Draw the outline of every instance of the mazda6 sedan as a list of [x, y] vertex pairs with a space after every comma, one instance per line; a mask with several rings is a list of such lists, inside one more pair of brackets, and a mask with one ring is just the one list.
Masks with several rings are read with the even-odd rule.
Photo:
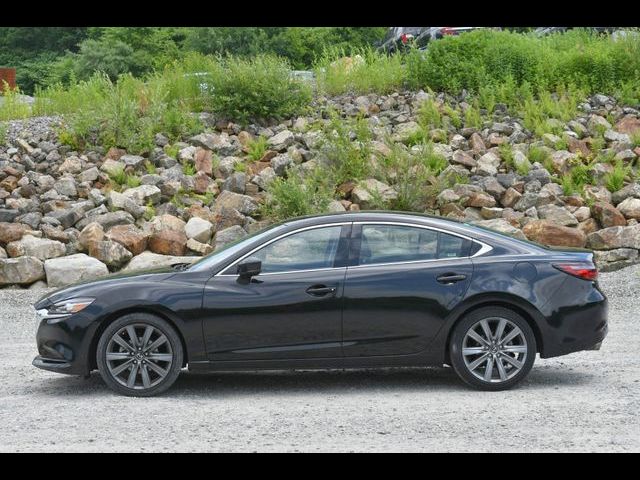
[[214, 371], [270, 369], [329, 369], [450, 365], [466, 384], [483, 390], [501, 390], [514, 386], [529, 374], [538, 352], [543, 359], [582, 350], [598, 350], [607, 332], [607, 300], [598, 287], [592, 253], [586, 250], [552, 249], [464, 223], [422, 215], [391, 212], [360, 212], [307, 217], [286, 221], [235, 242], [191, 265], [181, 264], [163, 269], [109, 277], [59, 290], [35, 303], [39, 319], [35, 367], [62, 373], [87, 376], [96, 368], [108, 386], [124, 395], [149, 396], [165, 391], [175, 382], [181, 370]]

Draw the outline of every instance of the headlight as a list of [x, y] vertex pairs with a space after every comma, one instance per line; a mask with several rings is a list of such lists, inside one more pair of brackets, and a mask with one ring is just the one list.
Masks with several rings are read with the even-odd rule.
[[37, 311], [39, 318], [63, 318], [72, 315], [81, 311], [91, 304], [96, 299], [92, 298], [74, 298], [59, 302], [49, 307]]

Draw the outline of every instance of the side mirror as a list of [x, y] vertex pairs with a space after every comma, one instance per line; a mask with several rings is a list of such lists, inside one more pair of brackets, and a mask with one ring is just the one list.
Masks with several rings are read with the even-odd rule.
[[260, 274], [261, 270], [261, 261], [257, 260], [247, 259], [247, 260], [239, 264], [237, 268], [237, 272], [240, 278], [249, 279]]

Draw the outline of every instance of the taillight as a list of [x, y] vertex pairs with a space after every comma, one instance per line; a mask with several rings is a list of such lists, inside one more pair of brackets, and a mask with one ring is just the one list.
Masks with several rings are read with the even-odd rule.
[[441, 30], [441, 34], [444, 35], [453, 35], [455, 34], [455, 30], [451, 27], [443, 27]]
[[585, 280], [591, 281], [595, 281], [598, 275], [598, 271], [596, 267], [593, 263], [587, 262], [585, 263], [568, 263], [552, 264], [555, 268], [564, 272], [568, 274]]

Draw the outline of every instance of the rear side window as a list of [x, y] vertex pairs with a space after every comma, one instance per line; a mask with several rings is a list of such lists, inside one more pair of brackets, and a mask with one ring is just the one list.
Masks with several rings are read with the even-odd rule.
[[423, 228], [391, 225], [362, 225], [359, 265], [431, 260], [446, 258], [468, 257], [471, 242], [463, 238], [437, 231]]

